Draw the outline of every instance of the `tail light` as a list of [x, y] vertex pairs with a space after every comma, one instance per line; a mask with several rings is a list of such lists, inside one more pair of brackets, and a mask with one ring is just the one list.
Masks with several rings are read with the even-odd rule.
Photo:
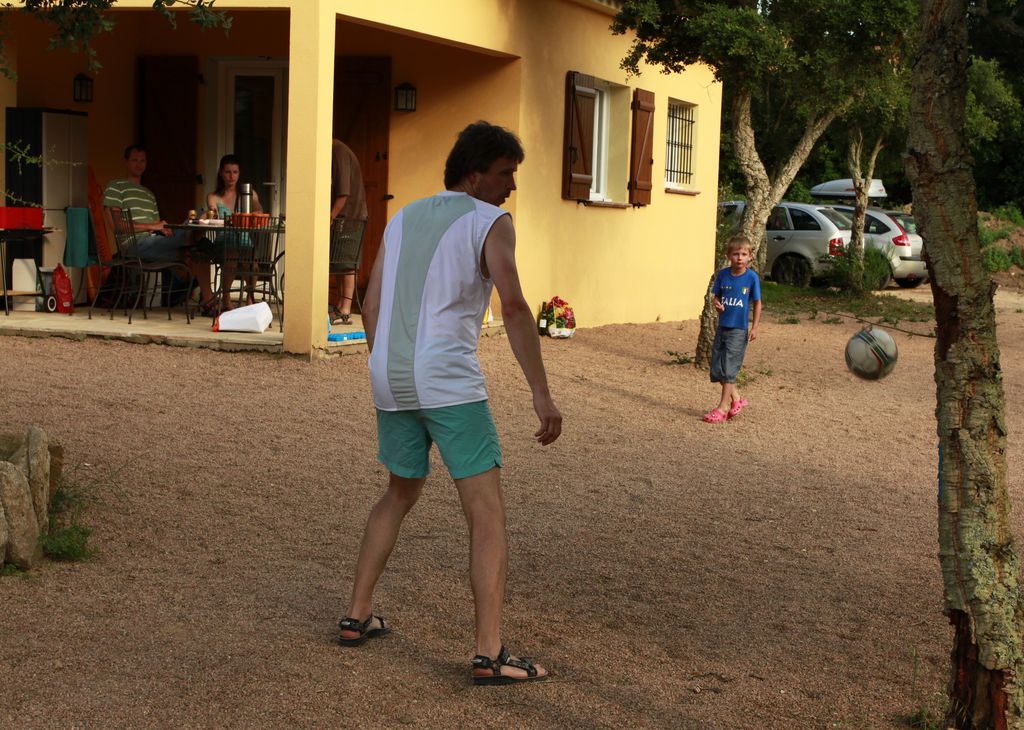
[[909, 246], [910, 244], [907, 234], [904, 232], [902, 232], [898, 235], [893, 237], [892, 240], [893, 245], [898, 246]]
[[836, 237], [829, 240], [829, 256], [841, 256], [845, 254], [846, 244], [842, 237]]

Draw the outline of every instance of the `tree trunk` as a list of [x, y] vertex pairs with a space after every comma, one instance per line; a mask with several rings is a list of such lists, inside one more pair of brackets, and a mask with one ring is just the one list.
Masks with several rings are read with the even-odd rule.
[[1006, 428], [993, 299], [994, 287], [984, 267], [979, 244], [973, 169], [964, 134], [967, 62], [967, 0], [921, 0], [921, 55], [914, 69], [910, 104], [911, 118], [906, 167], [913, 186], [914, 211], [925, 241], [938, 328], [935, 350], [939, 452], [938, 515], [940, 558], [944, 588], [944, 610], [954, 628], [948, 724], [957, 728], [1003, 728], [1024, 726], [1024, 659], [1022, 655], [1020, 565], [1008, 518], [1010, 507], [1006, 484]]
[[[747, 199], [740, 230], [753, 244], [754, 267], [763, 278], [766, 249], [766, 223], [773, 207], [780, 201], [821, 135], [832, 121], [845, 109], [849, 102], [838, 105], [831, 111], [821, 117], [811, 119], [801, 138], [775, 178], [771, 180], [756, 148], [751, 112], [752, 95], [748, 88], [736, 93], [731, 106], [731, 124], [734, 155], [745, 178]], [[710, 368], [710, 348], [717, 319], [713, 307], [710, 282], [700, 320], [701, 324], [694, 361], [695, 367], [706, 370]], [[721, 264], [716, 252], [715, 268]]]
[[862, 297], [865, 291], [864, 272], [864, 229], [866, 212], [869, 202], [868, 194], [877, 158], [883, 146], [881, 137], [877, 138], [862, 175], [863, 137], [861, 132], [858, 128], [851, 137], [848, 153], [848, 165], [855, 191], [853, 219], [850, 244], [846, 254], [849, 264], [849, 280], [847, 284], [850, 292]]

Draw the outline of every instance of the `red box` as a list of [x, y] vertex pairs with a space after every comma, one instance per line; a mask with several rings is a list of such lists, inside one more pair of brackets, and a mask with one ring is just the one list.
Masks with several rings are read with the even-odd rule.
[[26, 207], [22, 209], [22, 227], [30, 229], [41, 229], [43, 226], [43, 209], [36, 207]]
[[32, 207], [0, 207], [0, 228], [5, 229], [41, 229], [43, 225], [43, 212], [42, 208]]

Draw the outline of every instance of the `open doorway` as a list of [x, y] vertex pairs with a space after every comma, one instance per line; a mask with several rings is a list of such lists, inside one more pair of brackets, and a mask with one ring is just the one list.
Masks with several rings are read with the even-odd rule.
[[251, 183], [258, 195], [265, 211], [275, 216], [284, 214], [287, 119], [287, 61], [283, 59], [246, 59], [217, 59], [213, 61], [216, 83], [210, 85], [210, 108], [214, 113], [207, 116], [215, 131], [206, 138], [216, 140], [215, 149], [208, 150], [205, 156], [205, 187], [207, 192], [215, 187], [218, 162], [223, 154], [235, 153], [241, 160], [243, 181]]

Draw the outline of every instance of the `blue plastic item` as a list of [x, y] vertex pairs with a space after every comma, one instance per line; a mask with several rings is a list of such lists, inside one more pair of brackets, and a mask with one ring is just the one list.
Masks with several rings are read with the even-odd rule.
[[355, 340], [365, 340], [366, 336], [364, 331], [354, 331], [352, 332], [344, 332], [328, 333], [327, 340], [333, 342]]

